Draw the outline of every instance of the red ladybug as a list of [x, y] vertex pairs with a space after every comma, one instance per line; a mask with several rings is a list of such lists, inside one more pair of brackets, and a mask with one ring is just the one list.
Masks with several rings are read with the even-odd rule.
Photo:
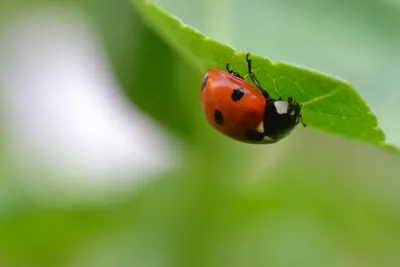
[[213, 68], [208, 71], [204, 76], [201, 82], [201, 87], [202, 109], [209, 123], [220, 132], [236, 140], [248, 143], [269, 144], [277, 142], [289, 134], [300, 121], [305, 128], [307, 126], [302, 122], [301, 105], [293, 101], [292, 96], [285, 100], [281, 97], [278, 99], [271, 98], [266, 90], [262, 88], [260, 84], [252, 72], [251, 67], [251, 61], [247, 52], [246, 58], [248, 69], [248, 74], [256, 87], [244, 80], [242, 76], [232, 70], [229, 69], [229, 63], [226, 64], [227, 72], [219, 69]]

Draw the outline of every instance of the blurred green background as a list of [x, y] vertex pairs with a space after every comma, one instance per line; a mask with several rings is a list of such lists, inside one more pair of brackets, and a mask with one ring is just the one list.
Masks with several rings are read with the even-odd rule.
[[[0, 116], [0, 266], [125, 266], [158, 267], [269, 266], [274, 267], [305, 266], [400, 266], [400, 160], [398, 156], [360, 143], [300, 127], [288, 138], [272, 146], [254, 146], [230, 140], [211, 129], [201, 113], [198, 88], [202, 73], [197, 73], [177, 51], [173, 50], [148, 28], [127, 0], [6, 1], [0, 2]], [[156, 0], [157, 4], [213, 39], [232, 45], [235, 49], [314, 69], [351, 82], [376, 114], [389, 142], [400, 146], [400, 127], [398, 123], [398, 71], [400, 64], [400, 1], [356, 0], [349, 1], [307, 0], [196, 1]]]

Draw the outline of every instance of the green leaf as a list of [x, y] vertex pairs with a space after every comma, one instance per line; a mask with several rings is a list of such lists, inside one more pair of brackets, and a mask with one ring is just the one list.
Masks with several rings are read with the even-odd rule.
[[[306, 69], [279, 62], [275, 62], [263, 57], [251, 55], [253, 63], [253, 71], [262, 85], [274, 97], [293, 97], [295, 101], [303, 104], [303, 118], [308, 127], [353, 139], [357, 139], [400, 153], [400, 149], [389, 145], [384, 142], [385, 138], [383, 131], [379, 128], [377, 119], [365, 102], [349, 83]], [[248, 75], [246, 75], [247, 67], [245, 63], [245, 52], [237, 52], [230, 46], [220, 43], [205, 36], [198, 31], [184, 24], [177, 18], [169, 14], [154, 4], [145, 0], [131, 0], [139, 13], [147, 24], [173, 47], [199, 71], [204, 74], [209, 68], [218, 68], [225, 69], [225, 65], [229, 62], [232, 69], [240, 73], [250, 82]], [[196, 88], [192, 90], [197, 93]]]

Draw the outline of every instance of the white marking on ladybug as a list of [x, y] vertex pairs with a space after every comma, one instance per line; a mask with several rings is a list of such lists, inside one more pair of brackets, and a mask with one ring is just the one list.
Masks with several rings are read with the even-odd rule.
[[277, 140], [268, 136], [264, 136], [262, 142], [274, 143], [278, 141]]
[[275, 107], [278, 114], [283, 115], [283, 114], [287, 114], [288, 109], [289, 105], [290, 104], [286, 101], [280, 100], [278, 100], [274, 102]]
[[257, 125], [256, 131], [260, 133], [264, 133], [264, 123], [262, 120], [258, 126]]

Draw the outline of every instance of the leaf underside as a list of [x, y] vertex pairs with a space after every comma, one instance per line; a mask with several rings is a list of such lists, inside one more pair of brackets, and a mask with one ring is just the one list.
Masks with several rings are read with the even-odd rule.
[[[269, 92], [272, 97], [293, 97], [295, 101], [303, 105], [302, 113], [304, 120], [308, 127], [353, 139], [364, 141], [400, 154], [400, 149], [384, 143], [385, 137], [383, 131], [379, 128], [377, 119], [365, 102], [350, 84], [309, 70], [284, 63], [275, 62], [263, 57], [251, 55], [253, 71], [264, 88]], [[225, 69], [225, 65], [229, 62], [231, 68], [238, 72], [249, 82], [245, 60], [246, 52], [237, 52], [231, 46], [220, 43], [205, 36], [198, 31], [184, 24], [180, 20], [154, 4], [145, 0], [131, 0], [144, 21], [172, 47], [203, 74], [210, 68], [216, 68]]]

